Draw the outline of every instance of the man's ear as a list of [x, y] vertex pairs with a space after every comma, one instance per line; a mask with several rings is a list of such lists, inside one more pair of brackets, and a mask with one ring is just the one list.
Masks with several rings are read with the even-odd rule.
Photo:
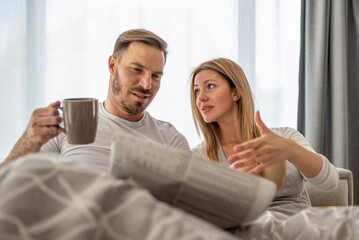
[[112, 76], [113, 75], [114, 75], [117, 65], [117, 59], [113, 56], [112, 55], [109, 57], [108, 66], [109, 70]]
[[235, 87], [233, 90], [233, 101], [238, 101], [240, 99], [240, 95], [237, 89]]

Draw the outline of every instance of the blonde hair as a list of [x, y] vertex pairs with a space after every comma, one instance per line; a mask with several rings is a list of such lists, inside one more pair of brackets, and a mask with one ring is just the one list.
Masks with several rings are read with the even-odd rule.
[[113, 56], [117, 58], [120, 61], [123, 54], [127, 49], [132, 42], [140, 42], [156, 48], [160, 50], [164, 53], [164, 62], [166, 62], [167, 54], [168, 54], [167, 49], [167, 43], [161, 38], [152, 32], [147, 30], [141, 29], [133, 29], [122, 33], [117, 39], [113, 50]]
[[220, 142], [220, 133], [217, 122], [206, 123], [196, 105], [196, 99], [197, 97], [194, 91], [194, 80], [197, 74], [203, 70], [213, 70], [217, 72], [227, 80], [232, 88], [236, 88], [240, 96], [238, 101], [239, 113], [237, 117], [242, 142], [244, 142], [257, 137], [261, 135], [254, 121], [254, 106], [253, 99], [250, 87], [242, 68], [234, 62], [225, 58], [217, 58], [203, 63], [193, 70], [191, 77], [191, 90], [190, 88], [192, 114], [196, 129], [198, 134], [200, 134], [199, 129], [200, 129], [205, 140], [202, 144], [202, 149], [212, 161], [218, 161], [218, 149]]

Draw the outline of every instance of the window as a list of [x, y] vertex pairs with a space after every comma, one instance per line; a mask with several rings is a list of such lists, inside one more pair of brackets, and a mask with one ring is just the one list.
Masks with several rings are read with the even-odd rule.
[[27, 0], [1, 1], [0, 36], [3, 43], [0, 49], [0, 64], [1, 106], [0, 121], [2, 132], [0, 139], [0, 154], [4, 159], [24, 130], [31, 115], [33, 109], [47, 105], [51, 102], [69, 97], [95, 97], [102, 101], [106, 98], [110, 76], [107, 67], [108, 58], [111, 54], [116, 39], [121, 32], [133, 28], [145, 28], [154, 32], [163, 38], [169, 45], [169, 54], [160, 91], [148, 110], [154, 117], [171, 122], [181, 132], [185, 135], [192, 147], [201, 142], [194, 128], [190, 107], [189, 92], [189, 76], [192, 69], [203, 61], [218, 57], [226, 57], [238, 62], [244, 69], [256, 97], [257, 107], [261, 110], [263, 119], [268, 126], [277, 126], [282, 125], [296, 127], [297, 95], [299, 60], [299, 32], [300, 0], [288, 3], [283, 0], [272, 1], [262, 0], [192, 0], [177, 1], [155, 0], [150, 1], [142, 0], [105, 0], [101, 1], [87, 0], [78, 1], [66, 0], [28, 1]]

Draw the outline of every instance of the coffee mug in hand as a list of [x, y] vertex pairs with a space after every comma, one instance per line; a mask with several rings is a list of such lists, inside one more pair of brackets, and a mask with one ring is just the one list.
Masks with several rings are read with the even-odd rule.
[[62, 108], [60, 108], [63, 112], [63, 116], [64, 128], [59, 127], [63, 132], [67, 134], [67, 139], [70, 144], [86, 144], [93, 143], [95, 140], [97, 130], [98, 118], [98, 100], [94, 98], [71, 98], [62, 100]]
[[272, 181], [277, 184], [277, 189], [279, 189], [283, 187], [285, 183], [286, 173], [286, 161], [281, 161], [281, 162], [274, 164], [264, 169], [260, 175], [265, 178]]

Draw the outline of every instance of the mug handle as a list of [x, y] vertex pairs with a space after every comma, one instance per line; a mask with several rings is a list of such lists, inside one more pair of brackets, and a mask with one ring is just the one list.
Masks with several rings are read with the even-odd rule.
[[[61, 132], [66, 133], [66, 129], [62, 127], [58, 124], [55, 126], [59, 129], [61, 130], [59, 131], [63, 131]], [[60, 106], [55, 106], [54, 105], [55, 109], [63, 111], [63, 108]]]

